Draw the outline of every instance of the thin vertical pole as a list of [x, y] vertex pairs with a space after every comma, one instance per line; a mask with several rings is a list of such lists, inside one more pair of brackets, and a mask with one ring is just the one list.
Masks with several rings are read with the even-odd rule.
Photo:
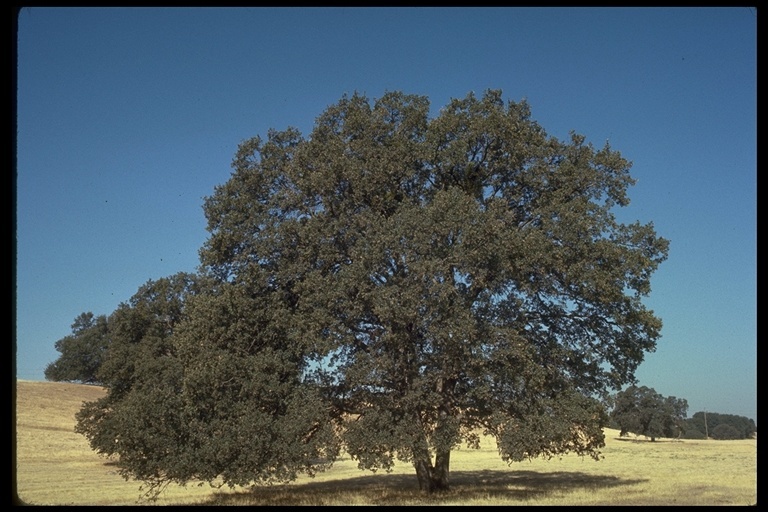
[[705, 434], [707, 440], [709, 438], [708, 434], [707, 417], [707, 413], [705, 409], [704, 413], [705, 423]]

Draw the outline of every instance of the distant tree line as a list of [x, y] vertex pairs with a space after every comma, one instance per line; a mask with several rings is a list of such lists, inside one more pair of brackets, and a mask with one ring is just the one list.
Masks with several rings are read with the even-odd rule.
[[736, 439], [747, 439], [754, 438], [756, 434], [756, 424], [754, 420], [743, 416], [700, 411], [695, 413], [692, 417], [686, 420], [684, 427], [685, 431], [683, 437], [689, 439], [702, 439], [708, 437], [719, 440]]
[[710, 438], [720, 440], [754, 438], [756, 431], [756, 424], [753, 420], [743, 416], [703, 412], [696, 412], [692, 418], [687, 418], [688, 401], [674, 397], [664, 397], [652, 388], [633, 385], [613, 396], [608, 405], [611, 410], [609, 427], [620, 430], [621, 437], [631, 433], [648, 437], [653, 441], [661, 437], [669, 438], [700, 439]]

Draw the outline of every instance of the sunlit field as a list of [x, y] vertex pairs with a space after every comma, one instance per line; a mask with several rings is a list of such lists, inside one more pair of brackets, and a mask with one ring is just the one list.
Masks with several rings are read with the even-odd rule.
[[662, 439], [652, 442], [640, 437], [619, 438], [618, 431], [607, 429], [603, 459], [599, 461], [570, 455], [548, 460], [539, 459], [507, 465], [498, 457], [493, 439], [485, 438], [479, 450], [457, 449], [451, 456], [451, 491], [433, 496], [420, 495], [413, 467], [401, 463], [390, 474], [363, 472], [347, 457], [337, 462], [332, 469], [313, 478], [303, 477], [293, 484], [253, 489], [215, 489], [207, 485], [169, 486], [155, 502], [138, 501], [142, 493], [140, 482], [126, 481], [118, 474], [114, 463], [91, 451], [85, 438], [74, 433], [74, 415], [82, 403], [102, 396], [104, 392], [100, 387], [58, 383], [18, 381], [16, 393], [16, 496], [21, 503], [35, 505], [132, 505], [136, 504], [261, 505], [694, 505], [755, 505], [757, 500], [757, 441], [672, 440]]

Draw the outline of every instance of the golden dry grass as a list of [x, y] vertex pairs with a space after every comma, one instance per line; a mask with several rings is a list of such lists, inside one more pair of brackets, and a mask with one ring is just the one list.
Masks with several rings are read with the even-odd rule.
[[[314, 478], [303, 477], [291, 484], [257, 489], [213, 489], [208, 486], [169, 487], [160, 497], [156, 504], [245, 505], [453, 505], [751, 505], [757, 502], [757, 440], [724, 441], [662, 440], [653, 443], [642, 438], [619, 438], [618, 431], [607, 429], [603, 460], [598, 462], [570, 455], [559, 458], [518, 463], [508, 466], [499, 458], [492, 439], [485, 438], [479, 450], [459, 449], [452, 454], [451, 491], [432, 497], [420, 496], [412, 467], [398, 464], [390, 474], [372, 474], [358, 470], [354, 461], [344, 457], [329, 471]], [[16, 456], [16, 493], [23, 504], [134, 505], [141, 494], [139, 482], [122, 480], [111, 463], [90, 451], [86, 439], [74, 432], [74, 415], [84, 400], [92, 400], [104, 394], [102, 388], [70, 384], [17, 381]]]
[[[91, 401], [103, 396], [104, 391], [101, 387], [62, 383], [17, 381], [16, 396], [16, 433], [15, 442], [16, 464], [16, 496], [21, 503], [33, 505], [134, 505], [142, 493], [138, 482], [125, 480], [118, 474], [114, 464], [91, 451], [86, 438], [74, 432], [75, 420], [74, 416], [84, 401]], [[209, 487], [190, 486], [186, 488], [170, 487], [156, 503], [165, 504], [195, 503], [212, 495]]]

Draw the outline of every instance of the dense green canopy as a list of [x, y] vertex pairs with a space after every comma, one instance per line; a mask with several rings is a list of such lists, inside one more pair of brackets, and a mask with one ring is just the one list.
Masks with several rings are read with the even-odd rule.
[[[661, 322], [640, 300], [650, 292], [650, 275], [666, 257], [668, 242], [656, 235], [652, 225], [618, 223], [612, 209], [629, 204], [630, 164], [607, 145], [597, 150], [578, 134], [563, 142], [549, 135], [532, 119], [527, 103], [504, 102], [498, 90], [452, 101], [431, 119], [428, 98], [392, 92], [373, 102], [358, 93], [344, 98], [321, 114], [308, 138], [291, 128], [242, 142], [234, 159], [232, 176], [204, 202], [210, 236], [200, 251], [205, 287], [186, 299], [184, 312], [167, 339], [170, 358], [165, 368], [158, 364], [122, 398], [81, 415], [79, 427], [98, 451], [119, 454], [126, 474], [147, 480], [216, 479], [232, 484], [291, 479], [299, 472], [326, 468], [342, 447], [366, 469], [389, 468], [396, 459], [413, 463], [421, 488], [430, 491], [448, 488], [450, 451], [462, 443], [474, 444], [482, 432], [496, 436], [501, 457], [510, 462], [571, 451], [598, 457], [607, 418], [598, 399], [634, 380], [634, 371], [659, 338]], [[114, 434], [136, 438], [131, 446], [100, 438], [103, 423], [129, 409], [136, 419], [115, 424]], [[158, 421], [151, 436], [137, 424]]]
[[613, 399], [613, 408], [611, 412], [611, 417], [618, 425], [622, 436], [630, 432], [636, 435], [642, 435], [650, 437], [653, 442], [658, 437], [677, 438], [683, 433], [688, 406], [687, 401], [671, 396], [666, 398], [649, 387], [632, 385], [626, 389], [617, 393]]
[[45, 379], [53, 381], [60, 381], [77, 382], [89, 384], [100, 384], [98, 374], [109, 345], [108, 328], [108, 319], [105, 315], [94, 316], [92, 312], [84, 312], [77, 316], [71, 326], [72, 334], [66, 336], [55, 342], [55, 348], [60, 354], [57, 360], [47, 365], [44, 371]]

